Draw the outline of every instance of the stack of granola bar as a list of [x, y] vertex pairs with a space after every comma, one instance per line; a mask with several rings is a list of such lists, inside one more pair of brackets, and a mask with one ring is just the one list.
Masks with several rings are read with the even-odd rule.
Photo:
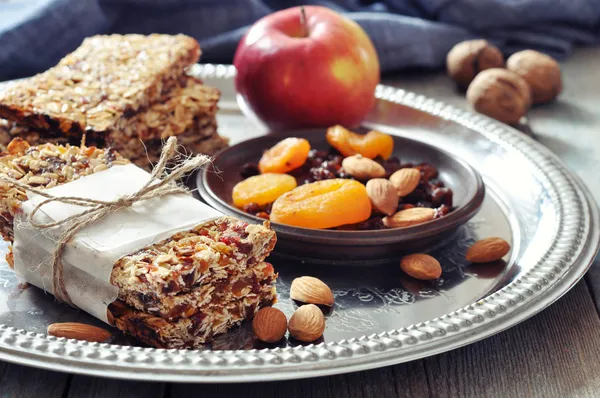
[[[245, 319], [252, 318], [260, 308], [271, 305], [276, 301], [275, 280], [277, 276], [270, 264], [264, 261], [275, 246], [276, 235], [267, 225], [253, 225], [225, 216], [179, 233], [122, 257], [114, 264], [109, 282], [118, 288], [118, 300], [108, 306], [108, 320], [121, 330], [152, 346], [167, 348], [197, 348], [217, 334], [224, 332]], [[115, 166], [129, 163], [118, 152], [90, 147], [48, 144], [33, 146], [19, 138], [8, 144], [7, 152], [0, 154], [0, 174], [8, 175], [30, 186], [47, 188], [66, 183]], [[0, 181], [0, 229], [5, 240], [13, 242], [13, 220], [22, 203], [27, 200], [27, 193], [21, 189]], [[12, 254], [8, 253], [7, 260], [12, 263]]]
[[84, 40], [81, 46], [48, 71], [16, 83], [0, 93], [0, 123], [0, 145], [6, 146], [12, 138], [19, 137], [26, 139], [33, 145], [49, 142], [79, 144], [84, 134], [88, 145], [114, 148], [137, 165], [147, 168], [158, 159], [163, 141], [170, 136], [176, 136], [187, 152], [212, 154], [227, 146], [227, 140], [218, 135], [215, 116], [220, 95], [218, 90], [203, 85], [202, 81], [186, 74], [188, 67], [198, 61], [200, 54], [199, 45], [194, 39], [183, 35], [131, 35], [96, 36]]

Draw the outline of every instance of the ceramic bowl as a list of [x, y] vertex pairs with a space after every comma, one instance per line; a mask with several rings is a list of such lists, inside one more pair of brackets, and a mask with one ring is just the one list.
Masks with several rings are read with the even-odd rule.
[[[417, 163], [428, 162], [437, 167], [442, 181], [452, 189], [455, 210], [444, 217], [414, 226], [390, 229], [361, 231], [350, 231], [302, 228], [275, 223], [271, 225], [277, 233], [278, 241], [275, 251], [281, 256], [298, 258], [328, 264], [354, 264], [361, 265], [392, 260], [407, 252], [424, 251], [438, 247], [452, 237], [453, 233], [475, 215], [483, 202], [485, 191], [483, 182], [476, 170], [464, 161], [443, 150], [415, 140], [394, 136], [394, 156], [399, 157], [402, 163], [410, 162]], [[203, 201], [224, 213], [249, 222], [260, 222], [265, 221], [233, 206], [231, 193], [234, 186], [243, 179], [240, 173], [244, 164], [258, 162], [264, 150], [271, 147], [284, 138], [291, 136], [308, 139], [314, 149], [329, 150], [324, 130], [312, 130], [270, 134], [242, 142], [226, 149], [215, 156], [213, 166], [198, 173], [196, 179], [199, 196]]]

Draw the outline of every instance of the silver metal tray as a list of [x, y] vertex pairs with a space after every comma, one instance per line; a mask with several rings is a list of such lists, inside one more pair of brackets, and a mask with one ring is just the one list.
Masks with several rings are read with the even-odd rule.
[[[45, 329], [50, 323], [62, 321], [98, 322], [86, 314], [56, 303], [52, 297], [33, 287], [23, 288], [5, 262], [0, 266], [0, 359], [55, 370], [118, 378], [190, 382], [224, 382], [267, 381], [328, 375], [390, 365], [432, 355], [468, 344], [504, 330], [539, 312], [561, 296], [583, 276], [597, 252], [600, 240], [599, 213], [587, 189], [551, 152], [520, 132], [485, 117], [467, 113], [434, 100], [382, 85], [377, 90], [378, 104], [367, 120], [368, 127], [426, 142], [461, 157], [477, 169], [486, 183], [486, 196], [480, 212], [456, 233], [446, 245], [434, 251], [444, 270], [442, 278], [436, 283], [422, 283], [404, 276], [395, 263], [363, 268], [326, 267], [276, 258], [272, 260], [280, 276], [278, 287], [281, 301], [276, 305], [289, 316], [294, 310], [294, 304], [289, 298], [289, 284], [295, 276], [310, 275], [320, 277], [333, 288], [337, 303], [327, 318], [327, 327], [323, 339], [315, 344], [295, 346], [286, 340], [276, 347], [267, 347], [254, 342], [247, 324], [218, 338], [203, 350], [188, 351], [145, 348], [120, 335], [110, 344], [89, 343], [45, 336]], [[198, 65], [193, 72], [223, 92], [219, 119], [221, 133], [232, 138], [232, 143], [263, 134], [265, 128], [249, 121], [237, 108], [232, 78], [235, 72], [232, 66]], [[510, 241], [513, 248], [507, 261], [483, 266], [470, 266], [463, 261], [465, 249], [477, 238], [499, 235]]]

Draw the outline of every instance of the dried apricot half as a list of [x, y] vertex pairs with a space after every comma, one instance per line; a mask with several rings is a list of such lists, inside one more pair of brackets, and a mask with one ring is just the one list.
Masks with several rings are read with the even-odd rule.
[[350, 135], [350, 145], [358, 151], [361, 155], [372, 159], [380, 155], [384, 159], [388, 159], [391, 155], [393, 151], [394, 145], [393, 139], [390, 135], [382, 133], [378, 131], [373, 130], [364, 135]]
[[350, 134], [355, 134], [340, 125], [336, 125], [327, 129], [326, 136], [327, 142], [344, 156], [346, 157], [355, 155], [358, 153], [350, 144]]
[[259, 162], [258, 166], [261, 173], [286, 173], [303, 165], [305, 162], [311, 149], [310, 144], [307, 140], [293, 137], [289, 137], [281, 141], [271, 148], [264, 152]]
[[326, 134], [326, 138], [329, 144], [338, 150], [344, 156], [350, 156], [358, 154], [371, 159], [380, 156], [384, 159], [388, 159], [392, 154], [394, 146], [393, 138], [389, 135], [373, 130], [364, 135], [357, 134], [339, 125], [328, 128]]
[[270, 220], [278, 223], [308, 228], [330, 228], [364, 221], [371, 216], [371, 204], [365, 186], [357, 181], [345, 179], [330, 179], [302, 185], [282, 195], [273, 203]]
[[235, 206], [240, 208], [251, 203], [255, 203], [259, 205], [265, 205], [273, 202], [283, 194], [294, 189], [297, 185], [295, 177], [285, 174], [267, 173], [250, 177], [240, 182], [234, 186], [232, 193], [232, 198]]

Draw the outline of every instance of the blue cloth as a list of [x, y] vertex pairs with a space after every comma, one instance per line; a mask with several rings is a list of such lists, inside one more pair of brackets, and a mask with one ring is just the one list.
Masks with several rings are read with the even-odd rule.
[[[437, 68], [444, 65], [445, 55], [454, 44], [463, 40], [478, 37], [486, 38], [496, 44], [507, 54], [526, 48], [538, 49], [560, 59], [568, 56], [574, 45], [587, 45], [596, 43], [600, 35], [600, 0], [333, 0], [302, 2], [324, 5], [344, 13], [359, 23], [371, 37], [378, 51], [383, 73], [410, 67]], [[63, 56], [77, 47], [85, 36], [102, 33], [184, 33], [195, 37], [200, 41], [203, 51], [202, 62], [231, 62], [238, 42], [249, 26], [258, 19], [274, 11], [300, 4], [296, 1], [284, 0], [0, 0], [0, 80], [27, 76], [46, 69], [54, 64]]]

